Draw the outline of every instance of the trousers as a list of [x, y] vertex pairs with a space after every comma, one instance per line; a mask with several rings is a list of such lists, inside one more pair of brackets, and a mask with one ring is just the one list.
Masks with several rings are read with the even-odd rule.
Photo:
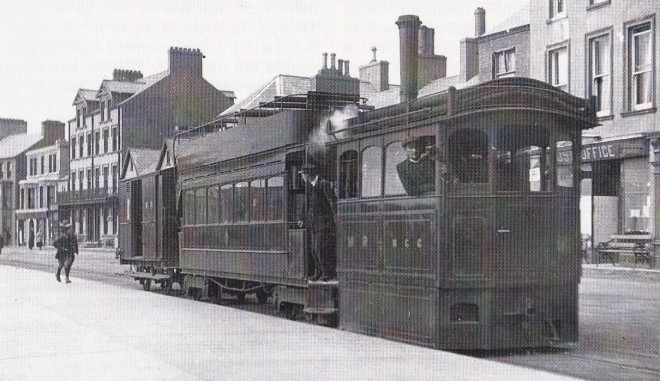
[[75, 259], [75, 255], [73, 254], [69, 254], [57, 259], [58, 260], [58, 267], [57, 272], [58, 278], [60, 274], [63, 267], [64, 268], [65, 274], [65, 275], [68, 279], [70, 271], [70, 270]]

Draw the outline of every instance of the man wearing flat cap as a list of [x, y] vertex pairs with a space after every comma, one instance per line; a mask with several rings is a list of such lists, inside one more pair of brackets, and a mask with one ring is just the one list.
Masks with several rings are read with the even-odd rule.
[[335, 250], [336, 234], [335, 226], [336, 204], [336, 195], [332, 183], [319, 177], [317, 167], [312, 164], [306, 164], [301, 167], [300, 173], [306, 185], [307, 208], [306, 213], [306, 226], [309, 233], [311, 253], [315, 266], [314, 273], [308, 280], [315, 281], [327, 281], [336, 278], [336, 254]]
[[77, 239], [71, 229], [71, 224], [65, 220], [60, 225], [61, 233], [57, 239], [53, 242], [53, 246], [57, 249], [56, 257], [58, 260], [58, 268], [56, 274], [56, 278], [58, 282], [61, 282], [60, 274], [63, 267], [65, 271], [65, 277], [66, 283], [71, 283], [69, 276], [71, 267], [75, 259], [75, 256], [78, 252], [78, 246]]
[[424, 137], [419, 136], [417, 137], [410, 137], [402, 142], [403, 147], [406, 149], [407, 159], [397, 165], [397, 173], [405, 190], [408, 195], [418, 195], [435, 191], [435, 159], [432, 157], [435, 151], [426, 149], [426, 143]]

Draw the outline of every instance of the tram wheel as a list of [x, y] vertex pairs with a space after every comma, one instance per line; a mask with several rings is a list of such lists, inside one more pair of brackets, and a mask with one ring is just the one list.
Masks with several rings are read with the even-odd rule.
[[149, 279], [145, 279], [143, 284], [142, 284], [144, 292], [145, 291], [149, 291], [151, 287], [151, 280]]

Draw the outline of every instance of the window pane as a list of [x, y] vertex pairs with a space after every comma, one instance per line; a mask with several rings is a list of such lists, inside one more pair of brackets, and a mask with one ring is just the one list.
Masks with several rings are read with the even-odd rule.
[[283, 219], [283, 208], [284, 186], [284, 182], [283, 177], [277, 177], [268, 178], [268, 189], [267, 212], [268, 213], [267, 218], [270, 221], [278, 221]]
[[249, 209], [250, 203], [248, 182], [243, 182], [235, 184], [234, 201], [234, 222], [247, 222], [249, 218]]
[[385, 180], [385, 195], [398, 195], [406, 193], [399, 174], [397, 171], [397, 166], [401, 163], [405, 163], [407, 159], [406, 149], [402, 146], [401, 142], [395, 142], [388, 145], [386, 149]]
[[362, 156], [362, 197], [376, 197], [381, 195], [382, 173], [381, 162], [382, 164], [382, 152], [380, 147], [369, 147], [363, 151]]
[[196, 197], [195, 207], [196, 213], [195, 220], [196, 224], [206, 224], [206, 215], [207, 201], [206, 188], [202, 188], [195, 191]]
[[250, 185], [251, 209], [251, 221], [265, 221], [265, 203], [266, 183], [264, 179], [258, 179], [252, 181]]
[[357, 185], [358, 163], [358, 155], [357, 151], [351, 150], [343, 153], [340, 158], [340, 168], [339, 191], [339, 198], [350, 198], [357, 197]]
[[220, 200], [219, 189], [216, 185], [208, 189], [208, 205], [207, 216], [209, 224], [215, 224], [219, 223], [219, 212]]
[[558, 141], [556, 145], [557, 149], [557, 186], [560, 188], [569, 188], [574, 187], [573, 165], [572, 142], [570, 141]]
[[449, 158], [452, 177], [455, 182], [464, 183], [488, 183], [488, 139], [485, 132], [472, 129], [463, 129], [455, 132], [449, 137]]
[[[195, 195], [194, 190], [188, 190], [184, 192], [183, 206], [184, 212], [183, 217], [184, 221], [184, 225], [193, 225], [195, 222]], [[127, 211], [131, 209], [127, 209]]]
[[233, 213], [232, 209], [233, 201], [233, 187], [231, 184], [227, 184], [220, 187], [220, 208], [221, 206], [220, 221], [222, 223], [230, 223], [234, 220], [232, 219]]

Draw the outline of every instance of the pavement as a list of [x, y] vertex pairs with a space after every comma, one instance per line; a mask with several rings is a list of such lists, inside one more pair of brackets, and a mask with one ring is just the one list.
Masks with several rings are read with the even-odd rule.
[[[57, 283], [53, 273], [10, 266], [2, 257], [31, 256], [55, 261], [41, 253], [6, 247], [0, 258], [0, 380], [225, 380], [439, 380], [560, 380], [569, 378], [545, 372], [386, 340], [240, 310], [224, 306], [190, 300], [73, 277], [71, 284]], [[110, 264], [117, 261], [111, 252], [82, 252], [73, 267], [98, 256]]]

